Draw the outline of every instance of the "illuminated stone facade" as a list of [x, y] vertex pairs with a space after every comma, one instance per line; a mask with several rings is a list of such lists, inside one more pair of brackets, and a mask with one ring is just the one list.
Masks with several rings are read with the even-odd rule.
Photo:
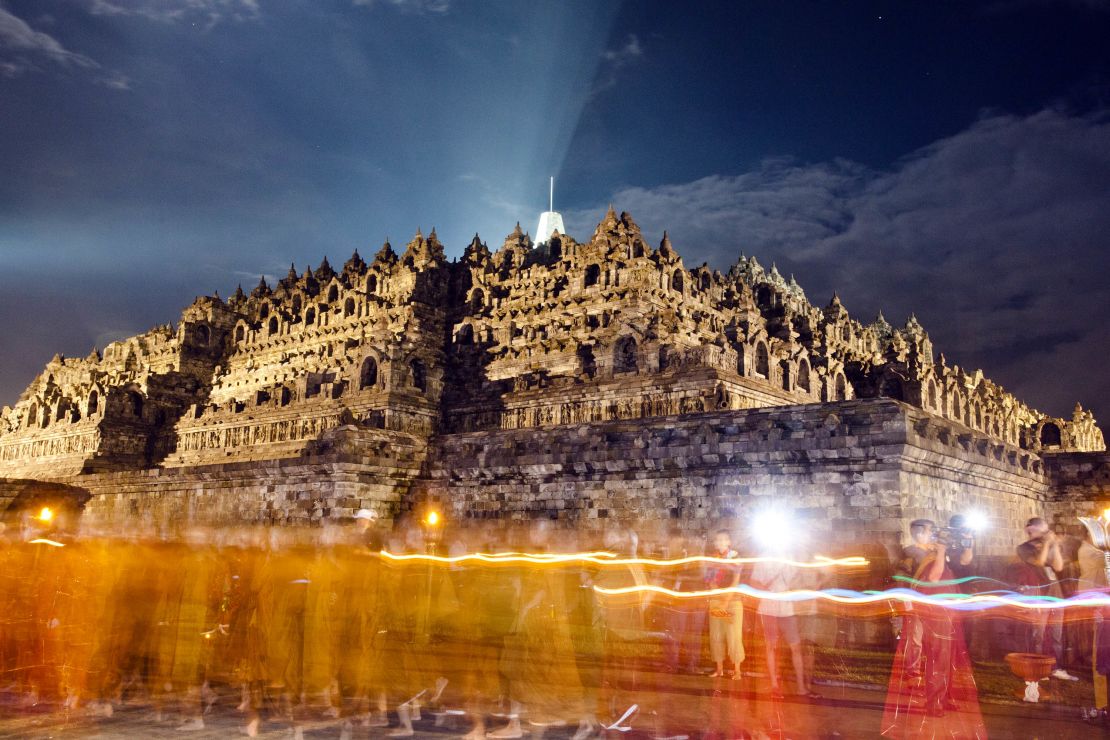
[[[227, 299], [203, 297], [184, 310], [180, 321], [110, 345], [82, 359], [55, 357], [0, 419], [0, 477], [99, 482], [104, 474], [258, 464], [308, 459], [336, 429], [359, 429], [398, 441], [410, 454], [385, 487], [399, 509], [410, 481], [437, 479], [428, 465], [451, 465], [435, 454], [422, 463], [428, 443], [451, 446], [448, 436], [638, 420], [645, 428], [676, 417], [884, 397], [903, 402], [947, 424], [945, 435], [977, 440], [1003, 455], [1103, 451], [1103, 437], [1090, 413], [1078, 407], [1070, 418], [1051, 417], [1024, 404], [981, 374], [947, 364], [915, 317], [897, 329], [880, 317], [867, 325], [852, 318], [836, 296], [822, 309], [811, 304], [795, 281], [742, 256], [726, 275], [703, 266], [688, 269], [665, 235], [657, 249], [647, 244], [630, 216], [609, 211], [586, 243], [558, 234], [537, 248], [518, 226], [494, 253], [476, 236], [458, 261], [448, 262], [434, 230], [426, 237], [418, 233], [399, 256], [388, 243], [368, 263], [356, 253], [338, 271], [324, 263]], [[318, 507], [341, 516], [351, 507]]]

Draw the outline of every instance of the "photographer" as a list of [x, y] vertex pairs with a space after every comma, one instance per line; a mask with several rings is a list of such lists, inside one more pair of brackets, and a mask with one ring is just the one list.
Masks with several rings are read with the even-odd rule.
[[[892, 667], [881, 732], [885, 737], [985, 737], [976, 688], [962, 632], [950, 609], [943, 605], [923, 601], [914, 608], [913, 627], [907, 624], [907, 633], [899, 645]], [[903, 567], [912, 579], [914, 590], [929, 596], [945, 595], [950, 589], [943, 582], [951, 580], [953, 574], [947, 566], [947, 545], [938, 539], [939, 530], [931, 520], [919, 519], [910, 523], [912, 544], [905, 548]]]
[[[1033, 517], [1025, 524], [1025, 533], [1028, 539], [1017, 547], [1017, 555], [1022, 564], [1019, 575], [1023, 590], [1057, 598], [1063, 598], [1058, 576], [1065, 568], [1059, 540], [1043, 518]], [[1060, 610], [1045, 610], [1035, 614], [1035, 620], [1029, 627], [1027, 651], [1034, 653], [1046, 653], [1056, 657], [1056, 668], [1051, 675], [1060, 680], [1074, 681], [1079, 680], [1064, 669], [1064, 652], [1062, 614]]]
[[974, 557], [975, 531], [963, 514], [955, 514], [949, 520], [948, 530], [957, 536], [951, 538], [946, 557], [948, 566], [956, 578], [965, 578], [972, 575], [972, 564]]

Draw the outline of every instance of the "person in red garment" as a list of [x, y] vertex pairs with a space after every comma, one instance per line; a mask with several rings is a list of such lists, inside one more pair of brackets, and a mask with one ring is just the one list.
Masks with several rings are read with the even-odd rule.
[[[901, 640], [895, 655], [881, 727], [881, 736], [893, 738], [946, 738], [975, 739], [987, 737], [980, 710], [976, 686], [960, 622], [948, 607], [921, 603], [913, 608], [921, 626], [920, 656], [915, 667], [909, 664], [914, 658], [910, 640]], [[942, 583], [954, 578], [946, 563], [946, 544], [937, 540], [936, 524], [924, 519], [911, 522], [910, 531], [914, 544], [906, 551], [913, 560], [912, 566], [916, 591], [935, 596], [952, 590]]]

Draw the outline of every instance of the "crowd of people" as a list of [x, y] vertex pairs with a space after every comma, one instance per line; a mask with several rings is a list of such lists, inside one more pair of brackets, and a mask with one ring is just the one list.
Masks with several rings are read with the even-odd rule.
[[[392, 737], [410, 736], [424, 711], [461, 726], [468, 740], [516, 738], [560, 725], [576, 739], [637, 724], [658, 739], [693, 734], [674, 707], [663, 706], [675, 677], [689, 674], [723, 687], [745, 676], [745, 642], [757, 634], [765, 662], [758, 689], [771, 701], [819, 702], [804, 639], [814, 602], [774, 598], [778, 594], [837, 585], [838, 568], [799, 567], [785, 545], [775, 557], [745, 563], [728, 529], [694, 538], [675, 531], [643, 543], [631, 529], [613, 527], [597, 540], [541, 520], [513, 539], [503, 532], [449, 531], [415, 519], [385, 531], [366, 510], [353, 522], [311, 529], [186, 527], [175, 537], [151, 530], [124, 535], [48, 530], [29, 518], [0, 541], [0, 662], [7, 694], [24, 707], [44, 705], [91, 716], [110, 716], [124, 703], [147, 705], [155, 720], [176, 722], [180, 730], [203, 729], [207, 709], [219, 700], [234, 700], [248, 735], [258, 735], [263, 720], [284, 722], [298, 735], [311, 722], [334, 720], [348, 735], [354, 726], [373, 727]], [[890, 601], [901, 625], [881, 732], [890, 737], [913, 737], [927, 723], [941, 722], [952, 737], [985, 737], [960, 613], [941, 606]], [[900, 571], [913, 588], [925, 594], [950, 592], [976, 561], [971, 533], [948, 540], [933, 522], [917, 520]], [[1019, 549], [1021, 588], [1048, 590], [1060, 587], [1061, 543], [1041, 520], [1033, 520]], [[1030, 653], [1061, 645], [1054, 614], [1048, 613], [1027, 628]], [[516, 551], [534, 554], [605, 552], [605, 557], [531, 562], [502, 556]], [[629, 561], [635, 555], [657, 557], [663, 564]], [[780, 666], [785, 663], [794, 680], [788, 685]], [[1061, 656], [1058, 679], [1069, 679]]]

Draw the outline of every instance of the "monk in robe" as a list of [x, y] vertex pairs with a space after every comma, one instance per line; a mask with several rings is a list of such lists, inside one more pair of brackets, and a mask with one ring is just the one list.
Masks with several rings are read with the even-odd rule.
[[340, 657], [342, 650], [343, 606], [349, 598], [345, 592], [347, 577], [338, 554], [337, 542], [338, 532], [335, 526], [327, 525], [320, 533], [319, 541], [308, 568], [305, 592], [304, 639], [304, 680], [306, 699], [311, 705], [322, 709], [326, 717], [335, 718], [340, 715], [341, 699], [339, 688]]
[[301, 705], [303, 693], [304, 625], [306, 590], [308, 583], [308, 553], [296, 543], [294, 533], [273, 528], [270, 532], [270, 548], [261, 568], [259, 619], [263, 635], [267, 692], [274, 697], [282, 715], [290, 725], [295, 737], [303, 737], [303, 711]]
[[348, 534], [348, 542], [342, 554], [346, 598], [341, 605], [342, 612], [343, 646], [340, 668], [341, 683], [348, 685], [354, 714], [360, 716], [363, 727], [382, 727], [388, 724], [382, 636], [387, 620], [384, 612], [393, 606], [383, 599], [381, 591], [382, 565], [380, 552], [382, 545], [379, 533], [356, 532]]
[[[958, 738], [966, 740], [978, 740], [987, 736], [980, 711], [976, 686], [960, 623], [946, 606], [919, 603], [915, 608], [922, 634], [919, 657], [913, 655], [917, 650], [909, 639], [901, 640], [893, 662], [887, 699], [882, 720], [881, 735], [894, 738]], [[913, 561], [911, 568], [917, 591], [931, 595], [949, 592], [953, 587], [933, 584], [954, 579], [946, 560], [946, 545], [936, 540], [936, 525], [928, 520], [916, 520], [910, 524], [914, 544], [904, 550]], [[920, 674], [915, 681], [912, 674]]]
[[[511, 705], [509, 721], [504, 727], [487, 735], [496, 740], [521, 737], [523, 733], [521, 717], [525, 715], [532, 728], [540, 732], [547, 727], [566, 724], [568, 720], [584, 721], [583, 693], [571, 637], [566, 568], [560, 565], [534, 565], [524, 570], [519, 581], [519, 607], [501, 659], [501, 669], [507, 678]], [[533, 525], [530, 544], [533, 552], [546, 552], [551, 535], [551, 522], [542, 520]]]
[[205, 704], [214, 700], [208, 682], [208, 672], [219, 632], [219, 614], [226, 571], [209, 540], [208, 534], [204, 530], [194, 527], [187, 532], [184, 549], [180, 551], [180, 587], [177, 592], [177, 618], [173, 626], [174, 638], [171, 682], [175, 696], [183, 697], [182, 710], [186, 718], [179, 730], [199, 730], [204, 728]]

